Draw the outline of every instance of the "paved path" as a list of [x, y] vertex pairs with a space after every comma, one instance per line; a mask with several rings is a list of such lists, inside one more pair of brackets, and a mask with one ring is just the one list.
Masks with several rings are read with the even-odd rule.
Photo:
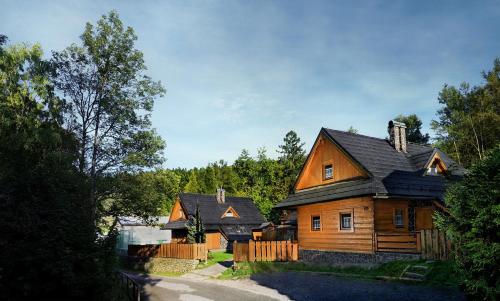
[[226, 301], [239, 300], [260, 301], [283, 300], [290, 300], [285, 296], [281, 295], [275, 290], [260, 286], [249, 280], [237, 281], [227, 281], [210, 279], [200, 280], [178, 277], [171, 277], [151, 276], [127, 273], [131, 277], [143, 285], [143, 293], [140, 300], [157, 301], [171, 300], [174, 301]]

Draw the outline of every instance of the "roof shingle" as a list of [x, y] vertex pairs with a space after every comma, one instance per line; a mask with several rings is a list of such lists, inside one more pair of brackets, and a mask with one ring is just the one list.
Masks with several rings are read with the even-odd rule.
[[463, 169], [444, 153], [430, 146], [408, 143], [406, 153], [396, 151], [388, 140], [341, 131], [323, 128], [321, 132], [369, 172], [370, 178], [361, 180], [357, 179], [349, 182], [337, 183], [323, 187], [302, 191], [291, 194], [282, 202], [275, 207], [282, 208], [297, 205], [364, 195], [377, 194], [393, 196], [424, 197], [442, 199], [447, 181], [445, 177], [439, 176], [425, 176], [423, 168], [433, 154], [437, 152], [448, 167], [452, 167], [451, 171], [456, 174], [463, 174]]

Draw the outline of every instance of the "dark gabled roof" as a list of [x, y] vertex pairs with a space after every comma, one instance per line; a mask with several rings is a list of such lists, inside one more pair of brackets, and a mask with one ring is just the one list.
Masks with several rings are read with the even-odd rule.
[[[195, 216], [196, 206], [198, 205], [203, 223], [207, 228], [216, 225], [259, 225], [265, 221], [251, 198], [227, 196], [226, 195], [224, 203], [218, 203], [215, 195], [211, 195], [187, 193], [180, 193], [179, 197], [182, 207], [186, 212], [188, 216]], [[222, 216], [230, 206], [237, 212], [238, 217], [222, 217]]]
[[427, 145], [420, 145], [411, 143], [407, 143], [407, 153], [397, 152], [388, 140], [335, 130], [322, 128], [321, 132], [336, 145], [354, 161], [367, 171], [369, 175], [369, 179], [358, 179], [346, 182], [340, 182], [325, 186], [299, 191], [290, 195], [276, 207], [281, 208], [298, 205], [364, 195], [377, 195], [422, 198], [435, 198], [442, 199], [447, 181], [444, 176], [425, 176], [424, 167], [437, 151], [445, 164], [453, 174], [463, 174], [464, 170], [450, 158], [439, 150]]

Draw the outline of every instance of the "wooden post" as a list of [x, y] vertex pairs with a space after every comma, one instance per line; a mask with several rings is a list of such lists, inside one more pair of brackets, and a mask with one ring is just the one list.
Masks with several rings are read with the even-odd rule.
[[297, 261], [298, 259], [298, 243], [292, 243], [292, 261]]
[[420, 238], [421, 233], [419, 232], [417, 232], [416, 235], [416, 249], [418, 253], [421, 253], [421, 236]]
[[250, 262], [254, 262], [255, 260], [255, 242], [253, 240], [249, 240], [248, 245], [248, 261]]
[[375, 232], [374, 235], [374, 251], [377, 252], [378, 250], [378, 241], [377, 232]]

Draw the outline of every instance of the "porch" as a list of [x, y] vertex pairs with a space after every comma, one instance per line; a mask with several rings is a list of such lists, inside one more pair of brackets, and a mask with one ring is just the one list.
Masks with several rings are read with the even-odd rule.
[[398, 253], [421, 254], [422, 257], [428, 259], [433, 259], [444, 260], [449, 258], [451, 247], [450, 241], [446, 237], [444, 233], [435, 229], [427, 229], [423, 230], [410, 232], [375, 232], [373, 236], [373, 246], [374, 252], [387, 252]]

